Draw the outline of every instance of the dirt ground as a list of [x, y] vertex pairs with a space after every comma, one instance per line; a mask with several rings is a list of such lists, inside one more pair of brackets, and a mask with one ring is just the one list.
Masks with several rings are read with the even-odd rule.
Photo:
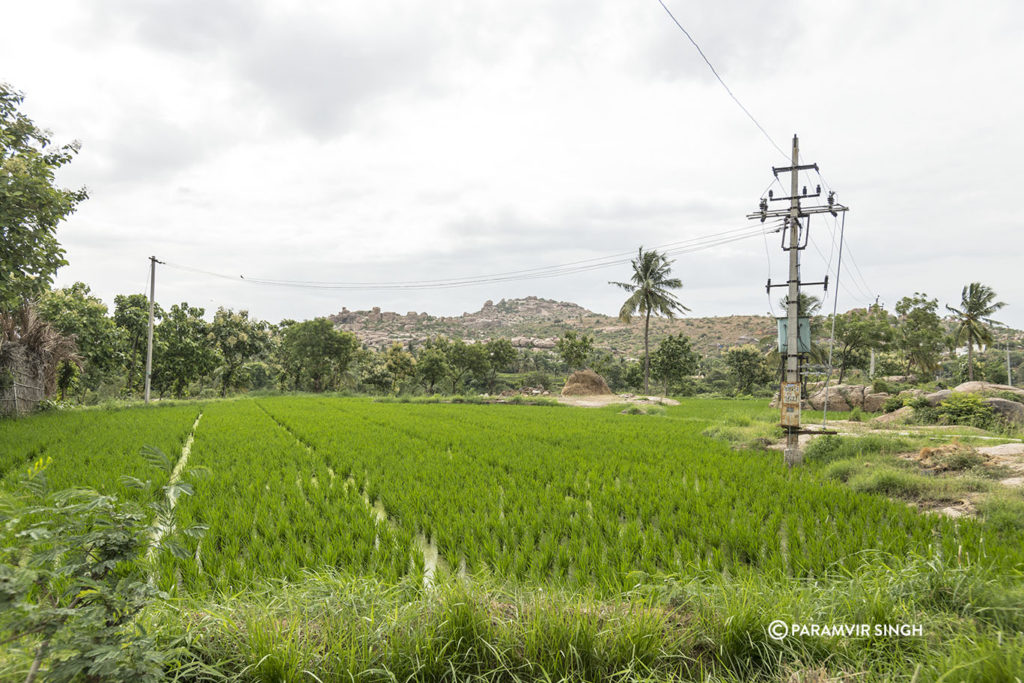
[[605, 395], [573, 396], [557, 396], [558, 403], [581, 407], [601, 407], [616, 404], [629, 404], [679, 406], [679, 401], [673, 399], [655, 396], [639, 396], [631, 394], [609, 394]]

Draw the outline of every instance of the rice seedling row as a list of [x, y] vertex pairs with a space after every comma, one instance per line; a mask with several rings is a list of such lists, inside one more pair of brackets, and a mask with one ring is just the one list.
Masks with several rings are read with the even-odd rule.
[[737, 574], [750, 572], [811, 576], [864, 563], [864, 551], [877, 550], [894, 554], [952, 555], [959, 553], [998, 563], [1020, 561], [1020, 550], [987, 543], [980, 524], [927, 517], [879, 497], [860, 495], [800, 471], [788, 471], [761, 454], [735, 452], [700, 436], [700, 421], [640, 418], [601, 412], [519, 407], [375, 404], [366, 402], [294, 397], [262, 400], [260, 404], [339, 474], [365, 484], [367, 497], [380, 500], [397, 526], [408, 534], [423, 533], [433, 540], [449, 565], [521, 580], [566, 582], [575, 585], [596, 583], [618, 590], [636, 580], [636, 573], [715, 571]]
[[105, 411], [89, 410], [42, 414], [21, 419], [0, 422], [0, 476], [5, 487], [14, 486], [21, 475], [36, 461], [42, 459], [45, 464], [45, 474], [52, 488], [86, 487], [121, 498], [144, 502], [149, 492], [125, 486], [121, 476], [128, 476], [151, 482], [153, 489], [166, 483], [169, 474], [151, 466], [141, 454], [143, 447], [149, 446], [161, 449], [172, 462], [176, 459], [200, 411], [196, 404], [153, 407], [137, 407]]

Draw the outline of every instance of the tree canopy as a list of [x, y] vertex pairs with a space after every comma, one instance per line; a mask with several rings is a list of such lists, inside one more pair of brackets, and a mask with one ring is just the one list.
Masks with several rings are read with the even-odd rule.
[[47, 291], [58, 268], [66, 264], [64, 252], [56, 237], [57, 226], [88, 196], [85, 189], [71, 190], [55, 186], [55, 171], [70, 162], [79, 149], [77, 141], [54, 148], [47, 132], [39, 128], [19, 110], [24, 95], [0, 82], [0, 310], [11, 310]]
[[649, 391], [650, 364], [649, 339], [649, 327], [651, 314], [657, 314], [672, 318], [675, 313], [690, 310], [677, 300], [671, 290], [683, 288], [681, 279], [670, 277], [672, 262], [665, 255], [654, 250], [645, 251], [641, 245], [638, 250], [638, 256], [631, 261], [633, 271], [630, 282], [609, 282], [631, 293], [620, 309], [619, 319], [628, 323], [634, 314], [644, 315], [644, 392]]

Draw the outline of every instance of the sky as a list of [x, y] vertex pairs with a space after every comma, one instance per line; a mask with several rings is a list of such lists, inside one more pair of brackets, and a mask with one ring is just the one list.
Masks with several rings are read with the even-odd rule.
[[[813, 218], [801, 276], [815, 282], [832, 273], [826, 310], [860, 307], [877, 300], [891, 310], [901, 297], [923, 291], [943, 304], [958, 304], [962, 286], [977, 280], [991, 286], [1007, 305], [996, 318], [1024, 329], [1019, 165], [1024, 155], [1024, 90], [1016, 86], [1024, 63], [1024, 6], [1011, 2], [792, 2], [664, 0], [765, 134], [730, 96], [658, 1], [492, 0], [346, 2], [247, 0], [61, 0], [8, 6], [0, 49], [0, 79], [26, 95], [22, 110], [60, 142], [81, 140], [81, 153], [58, 176], [63, 186], [88, 188], [90, 197], [57, 233], [71, 263], [56, 276], [58, 286], [84, 280], [102, 299], [146, 290], [150, 254], [167, 263], [157, 267], [157, 301], [247, 310], [273, 322], [368, 308], [449, 315], [478, 310], [484, 301], [536, 295], [615, 315], [625, 295], [607, 281], [629, 279], [628, 262], [556, 277], [437, 289], [275, 287], [250, 280], [389, 283], [483, 276], [616, 256], [760, 225], [747, 219], [767, 190], [786, 196], [770, 169], [787, 164], [793, 134], [799, 134], [802, 162], [820, 165], [799, 179], [812, 192], [821, 183], [849, 208], [838, 288], [838, 220]], [[689, 316], [780, 313], [781, 289], [767, 297], [764, 283], [785, 281], [787, 260], [776, 233], [672, 256]]]

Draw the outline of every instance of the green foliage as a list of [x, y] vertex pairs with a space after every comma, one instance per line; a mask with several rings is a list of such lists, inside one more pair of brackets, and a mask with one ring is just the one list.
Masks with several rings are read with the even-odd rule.
[[854, 406], [850, 412], [847, 418], [849, 421], [856, 422], [860, 422], [864, 419], [862, 410], [860, 406]]
[[84, 188], [76, 191], [59, 188], [54, 184], [57, 170], [69, 163], [79, 150], [78, 142], [52, 147], [48, 132], [39, 128], [19, 110], [24, 96], [6, 84], [0, 83], [0, 233], [3, 237], [0, 241], [0, 310], [12, 310], [44, 293], [48, 289], [57, 269], [66, 264], [63, 250], [56, 238], [56, 228], [88, 196]]
[[883, 412], [890, 413], [904, 407], [904, 399], [898, 396], [891, 396], [884, 401], [882, 408]]
[[435, 386], [448, 376], [451, 370], [447, 355], [442, 348], [426, 347], [420, 350], [416, 365], [418, 377], [428, 393], [434, 393]]
[[[127, 371], [126, 386], [127, 391], [137, 390], [141, 391], [144, 380], [144, 366], [148, 337], [148, 314], [149, 306], [148, 299], [144, 294], [115, 295], [114, 323], [120, 332]], [[154, 303], [154, 326], [162, 319], [164, 312], [158, 303]]]
[[[51, 492], [44, 473], [45, 463], [40, 461], [30, 469], [22, 494], [3, 498], [0, 513], [0, 633], [22, 644], [33, 661], [26, 681], [34, 680], [46, 661], [46, 681], [109, 680], [160, 681], [181, 651], [167, 648], [143, 628], [138, 617], [144, 608], [161, 594], [146, 577], [141, 559], [149, 536], [144, 514], [136, 507], [82, 488]], [[181, 489], [170, 484], [168, 492]]]
[[566, 330], [556, 343], [556, 351], [569, 368], [570, 371], [581, 369], [587, 366], [589, 358], [593, 352], [593, 337], [585, 334], [579, 334], [572, 330]]
[[309, 321], [288, 323], [283, 327], [281, 344], [278, 353], [286, 373], [292, 379], [292, 389], [308, 389], [318, 393], [333, 385], [347, 369], [359, 347], [358, 339], [352, 333], [335, 330], [333, 325], [327, 318], [317, 318]]
[[665, 255], [655, 250], [645, 251], [642, 246], [638, 248], [638, 256], [631, 261], [632, 271], [630, 282], [609, 282], [631, 293], [620, 309], [619, 316], [620, 320], [628, 323], [633, 315], [639, 314], [644, 317], [644, 380], [643, 389], [645, 393], [649, 391], [650, 365], [649, 336], [650, 319], [652, 314], [665, 316], [671, 318], [677, 313], [689, 311], [675, 296], [671, 290], [681, 289], [683, 285], [681, 279], [670, 277], [672, 261]]
[[990, 428], [996, 424], [997, 420], [996, 414], [991, 407], [983, 403], [981, 398], [975, 394], [959, 393], [954, 393], [939, 404], [937, 412], [938, 421], [944, 424], [951, 424], [972, 426], [984, 429]]
[[724, 361], [729, 370], [733, 384], [740, 393], [748, 394], [771, 381], [772, 376], [768, 369], [764, 354], [755, 346], [748, 344], [742, 346], [730, 348], [724, 355]]
[[967, 366], [968, 374], [967, 381], [974, 381], [975, 375], [974, 347], [991, 342], [992, 336], [989, 326], [997, 322], [990, 317], [997, 311], [1005, 306], [1004, 302], [996, 301], [996, 292], [989, 286], [975, 282], [963, 287], [960, 309], [946, 305], [947, 310], [954, 315], [957, 322], [953, 337], [956, 344], [966, 343], [968, 348]]
[[652, 373], [656, 381], [662, 382], [665, 386], [666, 394], [670, 386], [681, 386], [688, 377], [697, 372], [699, 358], [691, 347], [689, 338], [682, 334], [677, 335], [670, 335], [661, 341], [651, 358]]
[[839, 460], [844, 460], [874, 454], [889, 454], [909, 450], [912, 446], [906, 439], [875, 435], [870, 435], [858, 437], [847, 437], [829, 434], [814, 438], [808, 445], [804, 452], [807, 462], [827, 463]]
[[154, 345], [152, 385], [159, 393], [170, 392], [177, 397], [184, 397], [189, 385], [212, 371], [218, 364], [220, 359], [215, 346], [211, 342], [211, 325], [203, 319], [204, 309], [190, 306], [185, 302], [171, 307], [154, 331], [160, 343]]
[[905, 362], [904, 372], [908, 373], [915, 368], [922, 375], [934, 375], [939, 365], [939, 359], [944, 347], [944, 332], [941, 319], [937, 314], [938, 300], [916, 291], [913, 296], [904, 297], [896, 304], [897, 322], [895, 333], [895, 343]]
[[38, 300], [37, 307], [40, 316], [49, 322], [63, 335], [73, 337], [84, 365], [83, 383], [89, 388], [95, 388], [103, 378], [118, 370], [123, 362], [123, 351], [120, 331], [108, 313], [107, 307], [98, 297], [92, 296], [90, 288], [85, 283], [77, 282], [69, 287], [48, 291]]
[[[835, 355], [840, 368], [839, 383], [842, 383], [847, 371], [855, 367], [866, 367], [869, 350], [882, 348], [892, 339], [892, 330], [889, 319], [884, 310], [877, 306], [873, 306], [868, 309], [856, 309], [835, 317]], [[826, 326], [831, 324], [831, 318]]]
[[215, 315], [209, 330], [208, 341], [216, 347], [221, 359], [221, 396], [225, 396], [228, 390], [236, 385], [236, 374], [243, 365], [269, 350], [270, 338], [267, 322], [250, 319], [248, 311], [243, 310], [236, 312], [229, 309], [219, 308]]

